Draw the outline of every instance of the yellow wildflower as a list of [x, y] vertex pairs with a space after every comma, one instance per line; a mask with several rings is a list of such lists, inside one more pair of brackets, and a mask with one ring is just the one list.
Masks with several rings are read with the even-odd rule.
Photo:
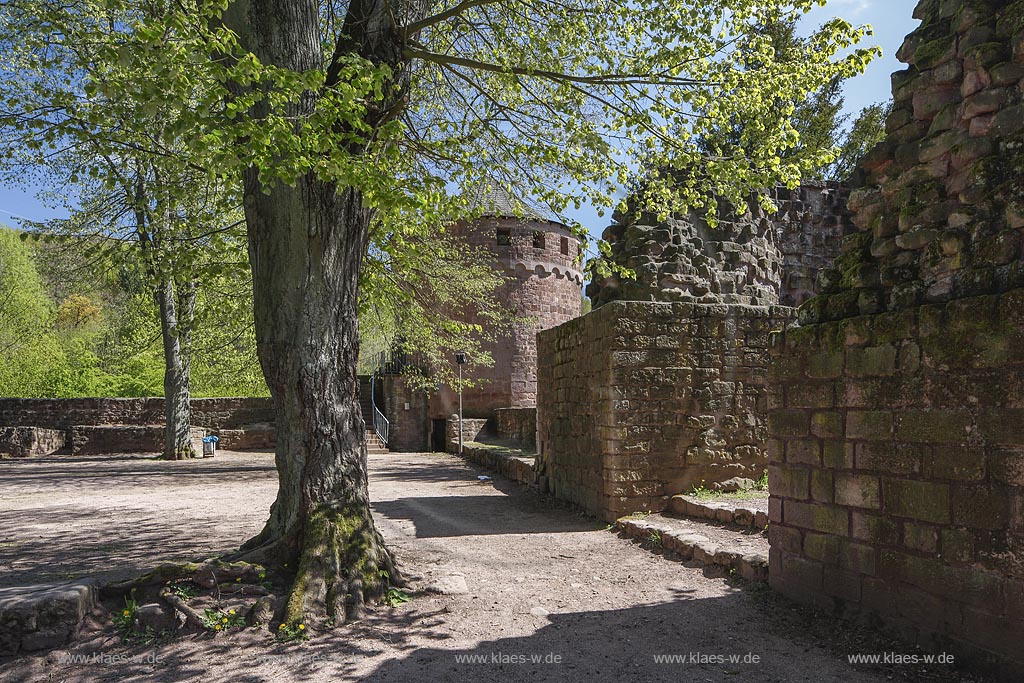
[[283, 630], [285, 628], [285, 624], [283, 623], [279, 625], [279, 630]]
[[229, 610], [229, 614], [231, 615], [235, 615], [236, 614], [236, 610], [232, 609], [233, 610]]
[[123, 612], [123, 616], [129, 616], [130, 612], [129, 610], [125, 609]]
[[223, 623], [227, 623], [229, 621], [227, 617], [225, 617], [221, 619]]
[[299, 624], [298, 626], [299, 630], [303, 630], [305, 629], [305, 625], [303, 624]]
[[222, 625], [218, 624], [214, 626], [215, 630], [221, 630], [221, 626]]

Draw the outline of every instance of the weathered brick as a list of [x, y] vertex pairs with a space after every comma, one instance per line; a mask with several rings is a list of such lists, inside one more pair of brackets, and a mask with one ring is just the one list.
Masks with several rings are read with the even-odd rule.
[[1009, 408], [989, 407], [979, 416], [978, 425], [982, 437], [989, 443], [1009, 445], [1019, 445], [1024, 443], [1024, 408]]
[[786, 406], [792, 408], [828, 408], [834, 404], [834, 389], [832, 383], [821, 383], [802, 382], [790, 385], [786, 389]]
[[801, 553], [803, 546], [802, 534], [798, 529], [777, 524], [770, 524], [768, 528], [768, 535], [769, 543], [772, 548], [777, 548], [792, 553]]
[[855, 539], [879, 545], [896, 545], [899, 540], [900, 532], [899, 523], [885, 516], [873, 514], [869, 514], [853, 511], [851, 515], [851, 521], [852, 535]]
[[884, 579], [869, 577], [864, 577], [862, 581], [862, 605], [866, 608], [880, 614], [890, 614], [895, 612], [897, 608], [896, 599], [897, 590], [895, 584]]
[[815, 503], [803, 503], [785, 499], [783, 506], [783, 519], [785, 524], [845, 537], [849, 534], [849, 513], [843, 508]]
[[823, 571], [823, 590], [827, 594], [848, 602], [857, 603], [861, 602], [861, 588], [862, 576], [833, 566], [824, 566]]
[[932, 479], [949, 479], [967, 481], [978, 481], [984, 478], [985, 468], [985, 451], [980, 447], [961, 446], [963, 447], [938, 447], [934, 449], [930, 456], [924, 459], [922, 472], [925, 477]]
[[833, 503], [833, 474], [827, 470], [815, 469], [811, 473], [811, 480], [810, 484], [812, 500], [825, 503]]
[[774, 436], [779, 437], [805, 436], [809, 434], [810, 417], [808, 411], [798, 410], [777, 410], [771, 412], [768, 417], [769, 432]]
[[867, 475], [837, 473], [835, 477], [835, 502], [840, 505], [844, 505], [861, 508], [877, 509], [881, 508], [880, 487], [879, 478]]
[[1024, 485], [1024, 446], [1016, 447], [1001, 447], [991, 449], [988, 459], [988, 465], [991, 478], [997, 483], [1020, 487]]
[[844, 356], [842, 352], [833, 352], [829, 353], [818, 353], [808, 356], [806, 360], [805, 371], [807, 377], [821, 379], [832, 379], [840, 377], [843, 373]]
[[846, 425], [846, 434], [849, 439], [882, 440], [891, 438], [893, 434], [893, 413], [886, 411], [848, 411]]
[[825, 438], [839, 438], [843, 437], [844, 421], [843, 413], [837, 411], [815, 411], [811, 417], [811, 433], [815, 436]]
[[951, 516], [950, 493], [949, 486], [945, 484], [904, 479], [884, 478], [882, 482], [883, 500], [883, 511], [887, 514], [936, 523], [949, 523]]
[[769, 498], [768, 504], [769, 512], [769, 520], [771, 524], [781, 524], [783, 521], [782, 498], [777, 497], [778, 493], [772, 493]]
[[840, 545], [839, 562], [843, 569], [861, 574], [873, 576], [876, 572], [876, 549], [872, 546], [847, 540], [843, 540]]
[[847, 353], [847, 372], [850, 376], [861, 377], [890, 376], [894, 374], [896, 369], [897, 349], [892, 345], [879, 346], [862, 348], [850, 348]]
[[921, 462], [926, 452], [930, 453], [930, 447], [913, 444], [896, 444], [890, 442], [857, 443], [855, 450], [855, 466], [857, 470], [875, 470], [888, 473], [904, 475], [918, 473], [921, 469]]
[[923, 443], [961, 443], [967, 439], [972, 421], [970, 413], [963, 411], [921, 411], [903, 411], [897, 414], [896, 425], [896, 438], [901, 441]]
[[808, 532], [804, 535], [803, 542], [803, 552], [805, 556], [817, 561], [827, 564], [835, 565], [839, 565], [840, 545], [840, 538], [836, 536], [813, 532]]
[[821, 447], [820, 442], [816, 439], [791, 439], [786, 442], [786, 447], [785, 458], [787, 463], [796, 464], [821, 465]]
[[938, 542], [938, 528], [927, 525], [910, 522], [905, 522], [903, 526], [903, 533], [904, 545], [906, 548], [928, 553], [933, 553], [936, 551]]
[[783, 554], [781, 570], [786, 584], [806, 591], [822, 591], [823, 564], [795, 555]]
[[769, 478], [769, 489], [772, 495], [803, 500], [809, 498], [809, 483], [810, 471], [806, 468], [797, 468], [785, 466], [773, 466], [768, 468]]
[[955, 525], [978, 529], [1002, 529], [1008, 527], [1012, 515], [1013, 501], [1009, 489], [992, 485], [957, 485], [953, 487], [952, 508], [952, 520]]
[[854, 465], [854, 444], [846, 441], [830, 440], [823, 441], [823, 448], [822, 457], [824, 466], [831, 469], [853, 469]]
[[968, 529], [953, 529], [947, 528], [941, 530], [940, 556], [949, 561], [968, 563], [974, 561], [974, 534]]

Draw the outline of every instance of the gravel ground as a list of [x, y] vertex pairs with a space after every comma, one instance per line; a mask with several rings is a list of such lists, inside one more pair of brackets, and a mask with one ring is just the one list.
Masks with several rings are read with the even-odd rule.
[[[797, 608], [761, 589], [747, 588], [648, 551], [557, 502], [500, 479], [479, 481], [481, 471], [445, 454], [371, 456], [371, 490], [377, 522], [416, 589], [439, 583], [465, 591], [452, 594], [417, 593], [412, 601], [396, 608], [376, 607], [362, 622], [338, 628], [302, 645], [277, 644], [266, 632], [251, 629], [217, 637], [189, 637], [162, 644], [122, 646], [108, 629], [95, 624], [70, 651], [0, 662], [0, 681], [72, 681], [245, 682], [369, 680], [376, 681], [679, 681], [877, 682], [896, 680], [963, 680], [951, 669], [852, 667], [847, 653], [914, 650]], [[221, 452], [213, 461], [165, 463], [138, 457], [58, 458], [0, 463], [0, 584], [15, 584], [99, 574], [108, 577], [134, 574], [167, 559], [212, 555], [232, 548], [260, 528], [276, 490], [272, 456]], [[95, 658], [87, 663], [67, 663], [68, 656]], [[681, 657], [683, 661], [658, 663], [664, 655]]]

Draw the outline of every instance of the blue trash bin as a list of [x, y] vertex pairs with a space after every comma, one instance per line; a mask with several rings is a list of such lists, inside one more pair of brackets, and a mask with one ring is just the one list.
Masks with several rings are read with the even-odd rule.
[[203, 457], [214, 457], [216, 450], [216, 446], [219, 440], [218, 436], [212, 435], [204, 437], [202, 440], [203, 444]]

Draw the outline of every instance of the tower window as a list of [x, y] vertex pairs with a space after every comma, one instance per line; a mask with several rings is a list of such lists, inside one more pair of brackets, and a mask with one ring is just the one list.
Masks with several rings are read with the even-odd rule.
[[533, 247], [537, 249], [545, 249], [545, 234], [540, 231], [535, 231], [533, 235]]
[[496, 233], [496, 240], [498, 245], [506, 246], [511, 244], [511, 232], [509, 228], [497, 228]]
[[569, 255], [569, 239], [563, 235], [561, 238], [561, 255]]

